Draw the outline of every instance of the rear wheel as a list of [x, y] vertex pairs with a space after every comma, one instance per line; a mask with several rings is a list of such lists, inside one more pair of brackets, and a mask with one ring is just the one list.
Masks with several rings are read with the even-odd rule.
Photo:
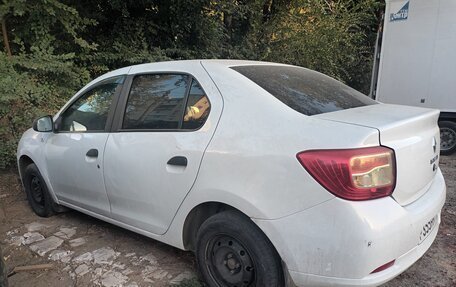
[[28, 201], [33, 211], [39, 216], [44, 217], [48, 217], [54, 214], [54, 210], [53, 206], [56, 205], [50, 195], [47, 186], [38, 169], [35, 164], [30, 164], [25, 168], [24, 177], [24, 186]]
[[442, 155], [449, 155], [455, 152], [456, 150], [456, 124], [455, 122], [447, 121], [441, 121], [440, 123], [439, 121], [440, 133], [441, 143], [440, 145], [441, 149], [440, 150]]
[[280, 258], [272, 245], [268, 239], [256, 225], [248, 218], [243, 215], [233, 211], [225, 211], [212, 216], [203, 223], [198, 232], [196, 254], [199, 267], [203, 278], [208, 285], [212, 287], [241, 287], [245, 286], [272, 287], [284, 286], [283, 273]]

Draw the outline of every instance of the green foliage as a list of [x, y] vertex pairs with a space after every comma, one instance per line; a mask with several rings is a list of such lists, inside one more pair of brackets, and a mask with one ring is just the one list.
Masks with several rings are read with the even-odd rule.
[[264, 57], [269, 60], [274, 60], [306, 67], [322, 72], [340, 80], [364, 92], [368, 92], [373, 52], [373, 44], [375, 40], [377, 20], [375, 14], [381, 7], [377, 0], [352, 0], [338, 1], [316, 0], [295, 1], [288, 8], [277, 15], [271, 30], [272, 39], [269, 47], [270, 52]]
[[382, 8], [379, 0], [226, 0], [219, 1], [206, 0], [3, 0], [0, 4], [0, 19], [7, 32], [7, 42], [3, 34], [0, 40], [0, 47], [10, 47], [11, 56], [0, 51], [0, 169], [14, 163], [17, 142], [23, 132], [30, 127], [34, 118], [41, 115], [53, 114], [80, 88], [91, 79], [110, 70], [134, 64], [176, 59], [215, 58], [231, 58], [261, 60], [288, 63], [311, 68], [333, 76], [364, 92], [368, 92], [374, 39], [378, 22], [377, 13]]
[[14, 163], [17, 143], [23, 131], [29, 128], [34, 118], [41, 115], [54, 114], [79, 87], [89, 80], [89, 75], [86, 70], [74, 65], [72, 55], [20, 55], [9, 58], [4, 54], [0, 52], [0, 98], [0, 169]]
[[14, 163], [17, 143], [24, 131], [31, 126], [33, 119], [39, 115], [52, 114], [56, 112], [77, 89], [85, 84], [91, 78], [88, 70], [76, 64], [76, 51], [81, 51], [94, 49], [94, 45], [89, 44], [78, 35], [79, 31], [94, 21], [80, 18], [77, 11], [71, 7], [54, 0], [40, 0], [32, 1], [18, 0], [16, 1], [5, 1], [0, 7], [0, 14], [7, 24], [12, 52], [12, 57], [0, 52], [0, 169]]

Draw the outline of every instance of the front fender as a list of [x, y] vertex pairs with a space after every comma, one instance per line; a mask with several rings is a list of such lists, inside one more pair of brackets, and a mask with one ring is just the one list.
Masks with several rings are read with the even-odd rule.
[[40, 172], [48, 188], [48, 190], [51, 196], [56, 203], [59, 203], [51, 184], [47, 168], [44, 151], [46, 141], [53, 133], [45, 133], [37, 132], [32, 129], [28, 129], [30, 130], [25, 131], [20, 140], [18, 145], [16, 157], [17, 157], [17, 163], [18, 169], [22, 184], [24, 187], [23, 178], [23, 172], [22, 168], [24, 157], [28, 158], [36, 165]]

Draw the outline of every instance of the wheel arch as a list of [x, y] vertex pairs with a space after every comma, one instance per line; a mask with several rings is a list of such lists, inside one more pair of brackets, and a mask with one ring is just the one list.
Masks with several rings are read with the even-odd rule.
[[243, 212], [225, 203], [213, 201], [201, 203], [194, 207], [192, 209], [187, 215], [185, 219], [183, 227], [182, 234], [183, 245], [185, 249], [193, 251], [195, 250], [196, 236], [200, 226], [206, 220], [210, 217], [214, 215], [223, 211], [229, 210], [233, 210], [238, 212], [246, 216]]
[[58, 204], [59, 202], [53, 190], [52, 186], [48, 177], [47, 178], [46, 170], [42, 169], [42, 166], [45, 164], [40, 165], [39, 161], [33, 158], [30, 154], [25, 153], [20, 156], [19, 157], [17, 163], [18, 165], [18, 169], [22, 185], [25, 189], [23, 179], [26, 167], [31, 164], [35, 164], [40, 172], [46, 184], [51, 197], [54, 201], [54, 202]]
[[[182, 230], [182, 240], [183, 246], [185, 250], [195, 251], [196, 247], [196, 238], [198, 230], [205, 220], [212, 216], [216, 214], [224, 211], [231, 210], [243, 215], [247, 219], [251, 219], [246, 213], [239, 209], [229, 204], [223, 202], [215, 201], [208, 201], [199, 204], [192, 208], [190, 212], [187, 215], [184, 222]], [[252, 221], [271, 243], [274, 248], [279, 256], [281, 256], [276, 246], [262, 229], [253, 221]]]
[[456, 122], [456, 112], [441, 112], [439, 118], [439, 122], [442, 121], [449, 121]]
[[21, 179], [21, 181], [25, 171], [25, 169], [28, 165], [32, 164], [36, 164], [34, 160], [30, 157], [27, 155], [21, 155], [18, 161], [18, 168]]

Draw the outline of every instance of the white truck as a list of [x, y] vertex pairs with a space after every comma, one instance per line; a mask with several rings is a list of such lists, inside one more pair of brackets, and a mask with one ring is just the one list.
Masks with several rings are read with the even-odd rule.
[[383, 22], [380, 26], [377, 41], [371, 86], [370, 96], [380, 102], [434, 108], [441, 110], [439, 121], [441, 141], [441, 154], [450, 154], [456, 151], [456, 0], [385, 0], [386, 4]]

